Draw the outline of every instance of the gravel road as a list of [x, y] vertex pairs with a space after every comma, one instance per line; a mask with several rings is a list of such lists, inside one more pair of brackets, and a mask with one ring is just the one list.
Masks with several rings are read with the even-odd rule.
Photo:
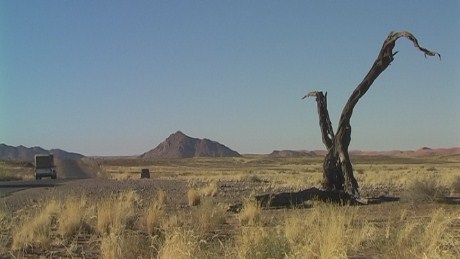
[[9, 209], [16, 210], [26, 205], [35, 203], [53, 197], [63, 198], [69, 195], [81, 196], [85, 195], [91, 198], [99, 198], [123, 191], [130, 190], [134, 190], [140, 195], [145, 198], [152, 197], [159, 189], [163, 190], [167, 193], [168, 203], [172, 206], [182, 206], [187, 204], [186, 196], [187, 188], [187, 182], [180, 180], [162, 180], [153, 178], [149, 179], [121, 180], [114, 180], [98, 177], [96, 177], [96, 170], [79, 160], [65, 160], [56, 162], [58, 170], [58, 180], [53, 180], [49, 179], [22, 181], [0, 182], [0, 206], [5, 206]]

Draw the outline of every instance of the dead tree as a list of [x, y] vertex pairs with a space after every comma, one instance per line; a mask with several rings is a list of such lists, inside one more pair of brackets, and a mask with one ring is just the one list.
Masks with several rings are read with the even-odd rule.
[[312, 91], [302, 98], [314, 96], [316, 97], [317, 106], [322, 137], [322, 140], [327, 149], [327, 154], [324, 159], [323, 166], [323, 180], [322, 185], [324, 189], [334, 191], [343, 191], [355, 197], [359, 196], [359, 186], [353, 173], [353, 169], [348, 150], [351, 139], [351, 128], [350, 121], [353, 110], [359, 100], [368, 90], [374, 81], [390, 64], [398, 52], [393, 53], [393, 49], [397, 40], [403, 36], [413, 42], [414, 46], [425, 54], [425, 56], [437, 56], [441, 58], [439, 53], [421, 47], [414, 35], [409, 32], [404, 31], [402, 32], [391, 32], [385, 40], [378, 56], [368, 73], [352, 93], [342, 111], [338, 126], [337, 133], [335, 134], [330, 120], [327, 108], [327, 94], [320, 91]]

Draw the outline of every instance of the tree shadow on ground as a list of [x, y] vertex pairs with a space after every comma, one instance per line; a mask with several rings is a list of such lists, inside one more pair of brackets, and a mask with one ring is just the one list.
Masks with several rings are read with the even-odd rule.
[[[255, 196], [255, 198], [262, 208], [267, 209], [298, 208], [311, 207], [311, 201], [320, 201], [339, 204], [340, 205], [370, 205], [391, 202], [397, 202], [401, 200], [401, 197], [389, 196], [384, 196], [361, 198], [357, 198], [343, 191], [338, 191], [322, 190], [315, 187], [295, 192], [285, 192], [273, 194], [266, 194]], [[459, 205], [460, 203], [460, 197], [439, 197], [432, 201], [439, 203]], [[234, 205], [229, 206], [227, 211], [238, 213], [242, 208], [242, 202]]]
[[[322, 190], [315, 187], [295, 192], [285, 192], [274, 194], [266, 194], [255, 196], [255, 198], [262, 208], [272, 209], [287, 208], [309, 207], [308, 202], [311, 201], [320, 201], [340, 204], [343, 205], [349, 204], [350, 205], [360, 205], [377, 204], [385, 202], [392, 202], [399, 201], [400, 197], [393, 197], [383, 196], [368, 198], [357, 198], [348, 194], [348, 193], [341, 191]], [[242, 203], [231, 205], [227, 211], [238, 212], [242, 209]]]

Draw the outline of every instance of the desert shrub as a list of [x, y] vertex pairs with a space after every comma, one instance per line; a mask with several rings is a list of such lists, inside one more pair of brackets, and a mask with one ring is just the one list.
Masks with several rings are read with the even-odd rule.
[[260, 183], [265, 181], [257, 175], [252, 173], [248, 175], [243, 177], [242, 180], [245, 181], [256, 183]]
[[260, 221], [261, 207], [259, 203], [257, 201], [249, 199], [246, 199], [243, 203], [242, 209], [241, 210], [238, 216], [239, 220], [242, 225], [253, 225], [259, 222]]
[[421, 201], [432, 201], [437, 197], [442, 194], [442, 190], [441, 188], [434, 179], [416, 179], [408, 188], [405, 195], [408, 200]]
[[53, 199], [44, 204], [41, 205], [42, 207], [34, 211], [29, 214], [23, 215], [12, 231], [13, 240], [12, 247], [13, 250], [24, 250], [36, 248], [40, 248], [44, 249], [48, 248], [51, 243], [51, 229], [54, 218], [59, 211], [59, 203]]
[[69, 196], [61, 205], [60, 212], [57, 217], [58, 226], [57, 227], [57, 232], [61, 237], [68, 238], [82, 231], [89, 233], [93, 231], [90, 222], [90, 220], [94, 214], [93, 207], [88, 207], [87, 197], [80, 197], [80, 198]]
[[384, 252], [388, 258], [457, 258], [460, 254], [460, 241], [456, 237], [454, 232], [450, 229], [451, 225], [455, 220], [456, 216], [441, 209], [435, 209], [425, 220], [412, 220], [403, 224], [394, 224], [395, 226], [390, 228], [386, 236], [387, 242], [385, 246], [386, 250]]
[[199, 245], [199, 241], [197, 237], [192, 230], [187, 229], [183, 228], [176, 228], [166, 234], [166, 238], [159, 251], [158, 258], [173, 259], [179, 259], [200, 258], [199, 254], [200, 252]]
[[259, 226], [250, 226], [248, 227], [241, 227], [238, 234], [235, 238], [235, 247], [231, 249], [237, 254], [233, 255], [237, 258], [253, 258], [257, 259], [272, 258], [285, 258], [290, 252], [290, 246], [288, 241], [278, 228], [266, 228]]
[[217, 195], [218, 191], [218, 186], [217, 182], [211, 182], [206, 186], [201, 189], [201, 192], [204, 197], [215, 197]]
[[97, 208], [97, 230], [102, 234], [107, 234], [112, 232], [117, 233], [122, 231], [127, 228], [133, 228], [136, 217], [136, 213], [135, 210], [140, 198], [138, 194], [134, 191], [126, 191], [102, 200], [98, 203]]
[[187, 193], [187, 198], [189, 207], [190, 206], [196, 206], [200, 204], [201, 198], [201, 192], [194, 188], [190, 188]]
[[152, 258], [154, 252], [150, 244], [149, 238], [145, 236], [138, 232], [124, 230], [122, 233], [111, 233], [102, 237], [101, 240], [100, 250], [101, 252], [101, 258], [107, 259], [130, 258]]
[[15, 174], [10, 173], [5, 171], [0, 171], [0, 181], [15, 181], [22, 180], [22, 177]]
[[452, 181], [450, 188], [452, 193], [460, 193], [460, 176], [456, 176]]
[[366, 222], [356, 223], [357, 208], [346, 206], [344, 207], [331, 204], [323, 204], [321, 203], [314, 206], [309, 214], [298, 211], [291, 213], [285, 217], [284, 226], [284, 234], [290, 245], [291, 251], [289, 258], [348, 258], [349, 254], [361, 248], [365, 242], [369, 242], [376, 238], [377, 228]]
[[0, 253], [3, 253], [7, 251], [7, 245], [9, 237], [9, 232], [11, 227], [12, 217], [11, 213], [7, 212], [8, 211], [1, 206], [0, 207]]
[[182, 228], [185, 225], [187, 225], [186, 218], [190, 217], [187, 215], [176, 213], [177, 214], [168, 215], [168, 217], [164, 217], [162, 221], [161, 222], [162, 230], [165, 232], [171, 232], [176, 229], [178, 228]]
[[161, 221], [164, 215], [164, 208], [166, 200], [166, 194], [163, 190], [159, 190], [156, 195], [154, 199], [148, 207], [146, 211], [145, 220], [145, 225], [149, 234], [151, 235], [155, 235], [158, 231], [161, 223]]
[[198, 206], [192, 210], [192, 223], [193, 227], [200, 236], [204, 235], [213, 230], [217, 229], [221, 224], [225, 223], [225, 210], [221, 207], [216, 204], [210, 199], [204, 199], [202, 203]]

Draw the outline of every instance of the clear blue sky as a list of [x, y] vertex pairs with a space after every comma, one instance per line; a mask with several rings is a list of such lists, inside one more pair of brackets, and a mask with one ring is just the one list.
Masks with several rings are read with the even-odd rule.
[[276, 149], [323, 149], [314, 99], [300, 100], [306, 92], [314, 90], [327, 91], [330, 116], [335, 127], [342, 109], [350, 94], [372, 65], [384, 40], [390, 31], [408, 30], [415, 34], [421, 45], [442, 53], [442, 60], [426, 58], [405, 39], [398, 41], [395, 50], [400, 51], [391, 66], [381, 75], [357, 106], [352, 118], [352, 141], [349, 149], [384, 150], [460, 146], [460, 1], [175, 1], [26, 1], [0, 0], [0, 143], [63, 149], [89, 155], [129, 155], [140, 154], [154, 147], [179, 129], [189, 136], [216, 140], [241, 153], [268, 153]]

